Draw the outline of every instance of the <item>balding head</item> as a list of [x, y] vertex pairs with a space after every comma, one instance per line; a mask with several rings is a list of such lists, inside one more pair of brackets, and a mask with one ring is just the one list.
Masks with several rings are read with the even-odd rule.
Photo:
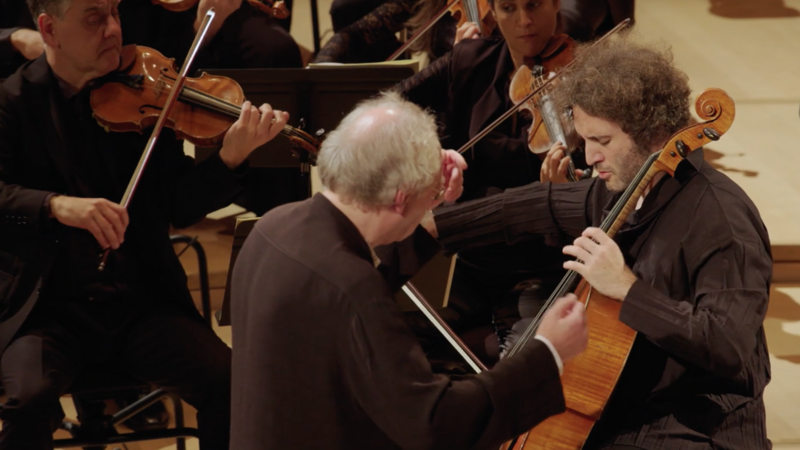
[[317, 164], [323, 186], [336, 194], [345, 201], [352, 201], [367, 209], [391, 205], [400, 190], [408, 196], [414, 196], [428, 189], [441, 178], [441, 149], [433, 117], [414, 104], [404, 100], [396, 93], [383, 93], [379, 97], [360, 103], [323, 142]]

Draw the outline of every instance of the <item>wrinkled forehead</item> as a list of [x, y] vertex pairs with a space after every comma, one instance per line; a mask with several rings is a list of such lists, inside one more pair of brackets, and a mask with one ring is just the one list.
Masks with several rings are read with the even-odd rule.
[[595, 138], [603, 136], [607, 137], [625, 134], [620, 125], [610, 120], [589, 114], [578, 105], [572, 105], [572, 112], [573, 122], [576, 132], [585, 139]]

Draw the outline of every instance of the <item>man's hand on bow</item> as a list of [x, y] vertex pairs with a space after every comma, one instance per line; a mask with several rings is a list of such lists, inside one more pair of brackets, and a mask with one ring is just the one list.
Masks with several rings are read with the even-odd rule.
[[207, 39], [213, 38], [217, 33], [226, 19], [242, 5], [242, 0], [200, 0], [198, 6], [197, 15], [194, 27], [195, 31], [198, 30], [208, 10], [213, 7], [216, 14], [214, 19], [210, 25], [208, 30]]

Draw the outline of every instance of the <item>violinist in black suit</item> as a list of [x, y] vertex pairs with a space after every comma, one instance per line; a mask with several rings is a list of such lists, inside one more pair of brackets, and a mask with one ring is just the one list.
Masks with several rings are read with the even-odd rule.
[[[258, 109], [245, 102], [241, 118], [230, 127], [220, 150], [198, 165], [183, 153], [182, 145], [168, 129], [163, 132], [128, 210], [117, 204], [146, 144], [147, 135], [107, 132], [94, 121], [89, 103], [90, 83], [119, 67], [122, 53], [118, 0], [29, 0], [44, 42], [44, 55], [22, 66], [0, 88], [0, 361], [0, 378], [8, 398], [1, 410], [0, 449], [52, 449], [52, 434], [63, 416], [58, 400], [74, 380], [98, 365], [112, 365], [140, 379], [173, 391], [197, 408], [201, 449], [227, 449], [229, 440], [230, 350], [199, 317], [186, 286], [186, 277], [169, 240], [169, 225], [179, 228], [193, 224], [212, 211], [227, 205], [242, 189], [239, 182], [248, 153], [277, 135], [289, 116], [264, 104]], [[112, 249], [105, 272], [97, 271], [101, 250]]]
[[[400, 83], [396, 88], [411, 101], [437, 112], [443, 148], [459, 148], [515, 104], [509, 97], [510, 80], [519, 67], [540, 65], [568, 42], [568, 36], [555, 34], [560, 0], [490, 0], [499, 33], [490, 37], [464, 40], [457, 44], [452, 52], [440, 58], [413, 77]], [[517, 336], [513, 326], [520, 318], [520, 310], [535, 309], [539, 300], [546, 299], [563, 275], [563, 256], [558, 248], [546, 246], [542, 239], [523, 244], [514, 250], [504, 244], [460, 252], [456, 264], [449, 305], [441, 314], [472, 348], [475, 353], [490, 363], [497, 360], [499, 353]], [[538, 181], [566, 181], [566, 165], [554, 165], [529, 151], [527, 139], [530, 117], [515, 113], [465, 154], [470, 169], [465, 175], [464, 194], [459, 201], [481, 198], [496, 192]], [[426, 347], [436, 359], [452, 359], [438, 352], [448, 348], [421, 315], [409, 314], [409, 319], [418, 335], [427, 341]], [[553, 152], [562, 155], [562, 147]]]

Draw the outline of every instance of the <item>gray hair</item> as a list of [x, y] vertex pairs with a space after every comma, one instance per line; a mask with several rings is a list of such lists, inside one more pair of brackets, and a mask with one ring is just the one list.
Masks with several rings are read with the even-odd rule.
[[346, 201], [351, 201], [366, 209], [391, 205], [399, 189], [409, 196], [417, 195], [433, 186], [441, 176], [441, 149], [433, 116], [414, 104], [403, 99], [395, 92], [383, 92], [376, 98], [361, 102], [355, 109], [346, 116], [335, 130], [331, 132], [322, 145], [317, 162], [322, 185]]
[[37, 19], [41, 14], [46, 13], [57, 17], [62, 18], [67, 6], [72, 0], [27, 0], [27, 4], [35, 23], [39, 24]]

